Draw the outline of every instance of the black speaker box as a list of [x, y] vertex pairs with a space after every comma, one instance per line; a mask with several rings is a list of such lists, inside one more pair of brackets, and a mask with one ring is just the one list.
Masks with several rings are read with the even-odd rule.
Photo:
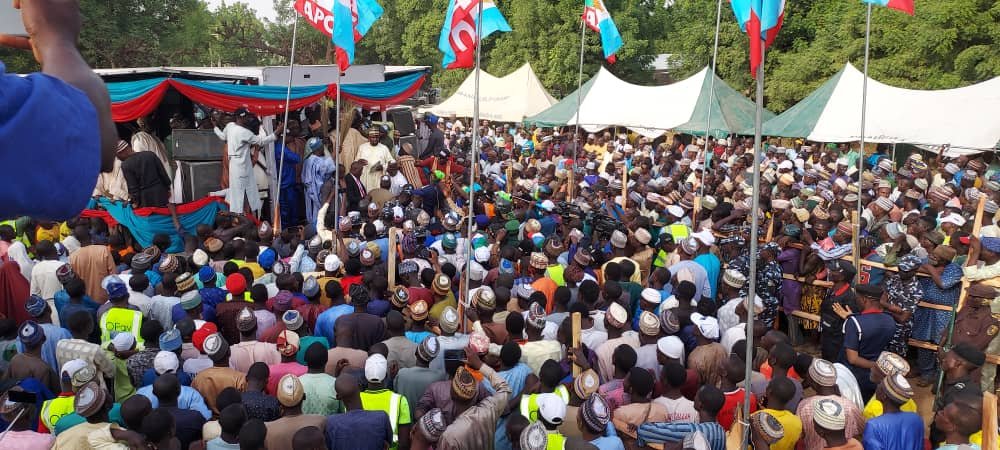
[[409, 108], [396, 108], [388, 110], [389, 120], [394, 124], [394, 128], [399, 132], [401, 136], [407, 136], [415, 134], [415, 123], [413, 119], [412, 113]]
[[224, 141], [220, 140], [212, 130], [182, 129], [175, 129], [172, 134], [173, 150], [172, 148], [173, 158], [180, 161], [221, 161], [224, 150]]
[[181, 179], [183, 186], [183, 202], [189, 202], [200, 199], [212, 192], [217, 191], [221, 189], [222, 161], [178, 161], [178, 165], [181, 173]]

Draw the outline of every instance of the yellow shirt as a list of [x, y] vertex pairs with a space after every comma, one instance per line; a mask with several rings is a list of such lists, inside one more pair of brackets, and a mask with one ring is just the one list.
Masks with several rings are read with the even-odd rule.
[[[873, 397], [864, 407], [863, 414], [866, 421], [882, 415], [884, 411], [882, 403]], [[905, 412], [917, 412], [917, 407], [914, 401], [910, 398], [900, 409]]]
[[782, 426], [784, 431], [784, 436], [777, 442], [770, 446], [770, 450], [793, 450], [802, 434], [802, 423], [799, 417], [789, 411], [785, 410], [763, 409], [762, 412], [766, 412], [775, 417]]
[[57, 243], [61, 241], [60, 233], [60, 229], [58, 224], [54, 224], [51, 228], [47, 229], [40, 226], [36, 227], [36, 242], [47, 240], [53, 243]]

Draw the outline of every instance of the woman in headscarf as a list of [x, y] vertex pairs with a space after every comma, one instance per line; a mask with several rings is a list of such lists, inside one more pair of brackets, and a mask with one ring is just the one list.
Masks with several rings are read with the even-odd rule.
[[9, 261], [0, 265], [0, 312], [4, 317], [12, 319], [16, 322], [18, 326], [31, 317], [25, 308], [25, 301], [30, 297], [30, 284], [27, 278], [22, 275], [19, 264], [14, 261]]

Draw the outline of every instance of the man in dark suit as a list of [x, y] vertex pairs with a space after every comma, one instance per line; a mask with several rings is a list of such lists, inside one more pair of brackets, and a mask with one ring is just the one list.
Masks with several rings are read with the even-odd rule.
[[360, 211], [359, 202], [367, 196], [367, 192], [363, 184], [360, 179], [363, 169], [367, 163], [363, 160], [358, 160], [351, 164], [349, 173], [346, 178], [345, 182], [346, 202], [346, 211]]

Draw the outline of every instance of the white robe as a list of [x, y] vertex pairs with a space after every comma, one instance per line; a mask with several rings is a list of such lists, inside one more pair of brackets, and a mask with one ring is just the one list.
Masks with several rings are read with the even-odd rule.
[[229, 187], [226, 197], [231, 212], [242, 213], [245, 199], [249, 204], [251, 209], [256, 212], [261, 211], [262, 203], [255, 178], [251, 150], [251, 145], [266, 145], [276, 140], [276, 135], [272, 133], [262, 137], [231, 121], [224, 130], [214, 129], [217, 136], [222, 140], [226, 141], [229, 160]]
[[[363, 159], [367, 161], [367, 165], [363, 170], [360, 178], [367, 191], [371, 191], [380, 188], [380, 178], [385, 172], [386, 168], [394, 159], [388, 148], [382, 144], [378, 144], [374, 146], [367, 142], [359, 146], [356, 160]], [[380, 165], [381, 162], [381, 166], [377, 171], [375, 168]]]

